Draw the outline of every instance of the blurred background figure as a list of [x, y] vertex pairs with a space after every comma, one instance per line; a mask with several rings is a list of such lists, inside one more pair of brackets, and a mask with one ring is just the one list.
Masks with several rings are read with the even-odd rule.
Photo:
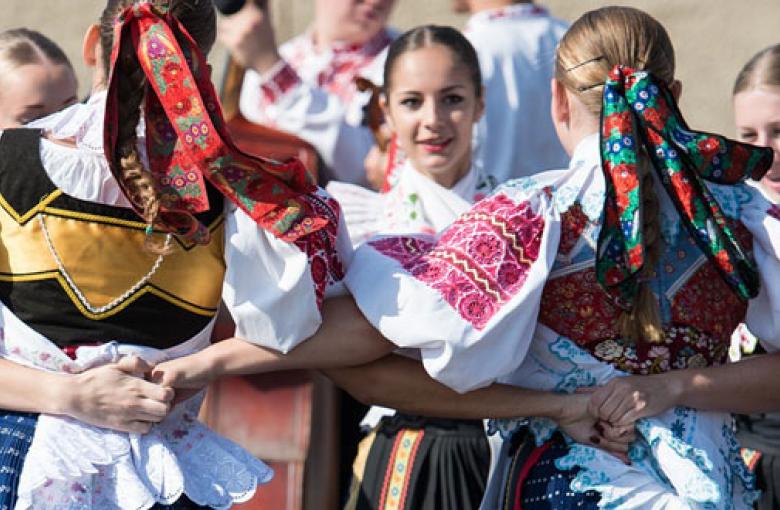
[[[770, 147], [775, 151], [773, 165], [758, 185], [767, 197], [775, 203], [780, 202], [780, 43], [758, 52], [741, 70], [734, 85], [733, 96], [734, 115], [737, 137], [743, 142]], [[740, 416], [738, 420], [739, 440], [744, 448], [743, 456], [749, 468], [756, 473], [758, 488], [763, 492], [756, 507], [760, 510], [771, 510], [780, 508], [780, 413], [766, 413], [752, 416]], [[756, 338], [742, 323], [734, 333], [730, 355], [733, 360], [739, 360], [742, 355], [764, 352]]]
[[569, 160], [555, 134], [550, 114], [550, 84], [553, 74], [553, 64], [556, 45], [568, 27], [568, 23], [551, 16], [547, 9], [528, 0], [452, 0], [454, 11], [472, 13], [463, 31], [475, 47], [479, 56], [486, 93], [486, 110], [476, 134], [476, 161], [491, 172], [501, 182], [548, 169], [566, 168]]
[[57, 111], [76, 102], [78, 83], [70, 61], [60, 47], [41, 33], [23, 28], [19, 28], [0, 32], [0, 129], [16, 127]]
[[314, 0], [314, 21], [306, 32], [279, 46], [276, 41], [267, 2], [250, 2], [238, 13], [223, 19], [219, 30], [220, 40], [231, 52], [233, 58], [248, 69], [245, 78], [240, 101], [241, 112], [250, 121], [267, 124], [291, 132], [310, 143], [316, 148], [324, 163], [322, 177], [363, 184], [367, 183], [363, 162], [374, 140], [370, 131], [363, 123], [364, 110], [369, 94], [358, 92], [354, 79], [361, 75], [378, 82], [381, 77], [383, 51], [396, 35], [385, 26], [394, 2], [390, 0]]

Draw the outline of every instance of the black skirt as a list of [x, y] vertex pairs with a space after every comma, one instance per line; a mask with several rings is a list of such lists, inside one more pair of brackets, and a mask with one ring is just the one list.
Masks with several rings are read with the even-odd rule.
[[354, 484], [353, 505], [354, 510], [478, 510], [484, 494], [490, 463], [490, 451], [482, 422], [478, 420], [456, 420], [416, 417], [399, 414], [383, 419], [377, 428], [367, 457], [361, 479]]

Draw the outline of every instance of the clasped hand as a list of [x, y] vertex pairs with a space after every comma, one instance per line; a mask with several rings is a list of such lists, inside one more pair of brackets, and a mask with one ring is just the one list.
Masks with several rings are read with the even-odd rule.
[[89, 424], [120, 431], [143, 434], [148, 432], [153, 424], [160, 422], [168, 415], [174, 401], [175, 393], [172, 387], [145, 380], [154, 367], [135, 356], [128, 356], [115, 363], [94, 368], [73, 376], [64, 386], [63, 391], [62, 413]]
[[576, 441], [601, 448], [627, 461], [628, 446], [636, 439], [635, 426], [636, 421], [642, 418], [658, 415], [675, 406], [675, 393], [664, 378], [653, 376], [631, 376], [615, 378], [603, 386], [592, 388], [581, 388], [576, 394], [571, 396], [571, 405], [567, 405], [562, 416], [558, 421], [560, 427]]

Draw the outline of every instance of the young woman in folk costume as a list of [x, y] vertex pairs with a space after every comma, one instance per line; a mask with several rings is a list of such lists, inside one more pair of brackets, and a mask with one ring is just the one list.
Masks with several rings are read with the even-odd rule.
[[[738, 435], [741, 445], [755, 450], [745, 451], [744, 460], [756, 472], [758, 488], [763, 491], [756, 508], [775, 508], [778, 503], [776, 476], [777, 443], [776, 434], [780, 399], [777, 392], [770, 390], [780, 384], [777, 354], [752, 356], [739, 362], [716, 367], [681, 370], [662, 376], [634, 376], [614, 381], [595, 392], [592, 401], [592, 411], [617, 424], [628, 423], [642, 417], [656, 415], [680, 404], [705, 410], [728, 411], [748, 415], [738, 420]], [[755, 55], [739, 73], [734, 88], [734, 110], [737, 135], [740, 140], [771, 148], [775, 156], [772, 165], [750, 193], [741, 196], [740, 205], [750, 224], [762, 221], [771, 235], [758, 234], [754, 229], [754, 250], [761, 274], [762, 287], [758, 298], [751, 301], [745, 322], [736, 329], [734, 337], [746, 351], [752, 352], [760, 342], [759, 350], [774, 352], [778, 346], [778, 313], [780, 302], [777, 293], [778, 269], [776, 254], [780, 249], [780, 238], [776, 226], [780, 213], [777, 203], [778, 180], [780, 175], [780, 92], [780, 46], [774, 45]], [[740, 359], [740, 345], [732, 345], [732, 359]], [[757, 199], [762, 193], [768, 201]]]
[[[492, 188], [491, 179], [471, 162], [472, 132], [484, 109], [482, 84], [476, 52], [466, 38], [454, 28], [441, 26], [422, 26], [406, 32], [390, 45], [385, 63], [383, 95], [380, 102], [389, 125], [406, 157], [394, 188], [384, 193], [376, 193], [356, 185], [332, 181], [327, 188], [340, 203], [353, 244], [359, 244], [374, 235], [403, 234], [433, 235], [446, 227]], [[413, 474], [405, 482], [406, 502], [402, 508], [475, 508], [482, 499], [490, 461], [489, 449], [481, 420], [456, 420], [440, 418], [424, 418], [374, 406], [362, 423], [373, 431], [363, 442], [354, 466], [355, 475], [351, 499], [345, 508], [379, 508], [389, 491], [385, 478], [402, 463], [403, 451], [395, 451], [394, 445], [412, 436], [426, 436], [405, 468]]]
[[5, 129], [0, 140], [0, 241], [5, 255], [0, 263], [0, 317], [3, 335], [0, 377], [5, 388], [1, 396], [2, 505], [18, 508], [226, 508], [251, 496], [272, 474], [263, 462], [196, 422], [201, 394], [188, 399], [143, 379], [153, 364], [206, 348], [221, 296], [231, 311], [240, 336], [285, 350], [312, 334], [319, 326], [322, 299], [342, 277], [340, 250], [349, 255], [349, 241], [338, 232], [339, 214], [334, 202], [308, 182], [303, 168], [295, 162], [278, 163], [247, 156], [233, 146], [224, 128], [205, 57], [215, 38], [215, 13], [209, 0], [138, 1], [111, 0], [85, 39], [85, 58], [96, 70], [90, 103], [77, 105], [37, 122], [38, 129]]
[[[386, 337], [401, 347], [420, 349], [423, 365], [434, 378], [461, 392], [497, 381], [532, 388], [564, 392], [605, 383], [625, 374], [675, 373], [676, 369], [724, 364], [731, 331], [744, 318], [748, 305], [770, 317], [767, 301], [777, 290], [779, 280], [765, 277], [778, 268], [780, 225], [765, 198], [743, 180], [761, 177], [771, 164], [771, 152], [688, 129], [675, 104], [681, 86], [674, 78], [674, 52], [666, 31], [653, 17], [635, 9], [610, 7], [586, 13], [566, 32], [557, 51], [552, 113], [559, 137], [572, 158], [569, 169], [510, 182], [462, 216], [433, 243], [403, 236], [372, 241], [357, 250], [346, 281], [361, 309]], [[751, 508], [755, 493], [739, 456], [730, 415], [678, 407], [636, 424], [639, 437], [630, 450], [630, 465], [557, 432], [556, 424], [542, 418], [494, 423], [505, 439], [483, 508]], [[593, 406], [612, 427], [605, 437], [621, 434], [631, 423]], [[764, 327], [768, 342], [780, 342], [780, 331]]]
[[[733, 103], [737, 136], [742, 141], [772, 148], [775, 156], [772, 167], [760, 182], [760, 188], [771, 202], [780, 203], [780, 44], [775, 44], [754, 55], [737, 76], [733, 91]], [[756, 472], [758, 487], [763, 493], [757, 505], [760, 510], [768, 510], [780, 505], [779, 479], [780, 467], [777, 460], [780, 455], [780, 442], [777, 437], [777, 432], [780, 428], [780, 414], [775, 412], [743, 416], [738, 419], [738, 437], [743, 447], [750, 448], [746, 457], [749, 467]], [[759, 342], [744, 324], [740, 324], [732, 338], [732, 348], [736, 349], [735, 358], [739, 359], [742, 346], [747, 354], [753, 354]]]

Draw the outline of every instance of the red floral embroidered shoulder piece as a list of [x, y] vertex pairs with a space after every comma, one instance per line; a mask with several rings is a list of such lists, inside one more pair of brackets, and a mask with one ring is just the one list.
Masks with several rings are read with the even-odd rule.
[[525, 282], [531, 266], [537, 259], [545, 220], [526, 202], [516, 203], [502, 192], [478, 203], [450, 227], [429, 251], [422, 241], [396, 238], [371, 242], [371, 246], [384, 255], [396, 260], [414, 277], [439, 292], [446, 302], [477, 330], [483, 329], [500, 308], [516, 294]]

